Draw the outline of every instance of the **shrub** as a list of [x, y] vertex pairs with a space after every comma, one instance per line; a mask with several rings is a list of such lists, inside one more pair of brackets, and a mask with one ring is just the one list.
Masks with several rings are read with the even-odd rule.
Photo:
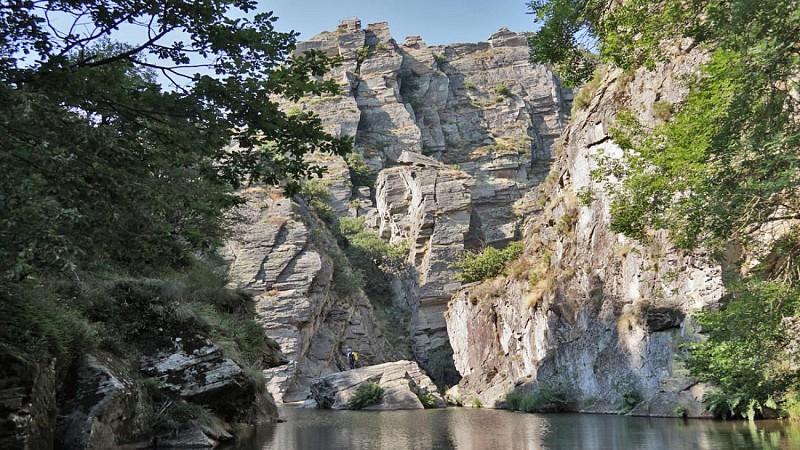
[[168, 400], [164, 405], [162, 410], [156, 418], [154, 425], [154, 429], [161, 432], [173, 433], [187, 428], [192, 424], [196, 423], [202, 426], [208, 426], [212, 421], [214, 416], [209, 410], [200, 405], [182, 400], [178, 400], [173, 402]]
[[363, 46], [357, 50], [357, 62], [362, 62], [367, 59], [367, 58], [369, 54], [369, 47], [367, 46]]
[[367, 267], [370, 263], [387, 269], [391, 269], [402, 266], [408, 252], [408, 244], [404, 242], [397, 244], [389, 244], [378, 236], [373, 230], [363, 228], [365, 217], [355, 218], [344, 217], [339, 220], [336, 230], [339, 235], [347, 240], [346, 254], [353, 265], [367, 272]]
[[535, 389], [527, 392], [519, 391], [510, 392], [506, 396], [506, 409], [511, 410], [516, 410], [524, 412], [560, 411], [565, 409], [570, 402], [571, 397], [569, 393], [570, 389], [562, 383], [554, 376], [539, 382]]
[[460, 374], [455, 367], [452, 348], [448, 342], [444, 345], [433, 350], [427, 353], [427, 360], [423, 365], [424, 368], [439, 389], [443, 392], [449, 386], [457, 385], [461, 378]]
[[723, 308], [718, 311], [703, 311], [696, 314], [697, 320], [709, 339], [687, 345], [690, 352], [685, 363], [691, 375], [698, 377], [701, 381], [713, 383], [719, 390], [708, 394], [704, 399], [707, 408], [719, 417], [736, 416], [754, 418], [760, 415], [765, 406], [774, 409], [775, 399], [787, 399], [800, 388], [796, 370], [786, 363], [786, 343], [792, 338], [783, 318], [795, 315], [800, 307], [800, 290], [787, 286], [780, 282], [768, 282], [751, 280], [731, 288], [731, 294]]
[[478, 281], [499, 275], [503, 273], [508, 262], [512, 261], [520, 256], [524, 250], [524, 246], [522, 242], [512, 242], [506, 246], [504, 250], [498, 250], [492, 247], [487, 247], [482, 253], [478, 254], [467, 252], [454, 263], [453, 267], [461, 269], [461, 273], [456, 276], [462, 281], [467, 282]]
[[669, 120], [674, 112], [674, 106], [671, 102], [664, 100], [660, 100], [653, 103], [653, 109], [654, 117], [659, 120], [665, 121]]
[[508, 392], [505, 397], [505, 407], [507, 410], [516, 411], [520, 409], [520, 405], [523, 398], [523, 394], [518, 392]]
[[299, 195], [316, 211], [317, 215], [327, 223], [331, 224], [336, 220], [332, 209], [327, 202], [330, 200], [330, 192], [323, 182], [314, 178], [305, 182], [300, 189]]
[[354, 410], [362, 409], [372, 405], [378, 404], [383, 400], [384, 390], [378, 383], [367, 382], [362, 384], [357, 388], [356, 392], [348, 401], [346, 405], [347, 409]]
[[606, 73], [606, 68], [598, 68], [594, 73], [593, 78], [584, 84], [578, 91], [573, 100], [572, 108], [571, 112], [573, 117], [578, 110], [583, 109], [589, 106]]
[[350, 174], [352, 184], [354, 189], [360, 186], [373, 186], [375, 177], [370, 168], [360, 154], [351, 151], [346, 157], [346, 161]]
[[348, 296], [357, 294], [357, 292], [365, 287], [363, 272], [353, 268], [344, 254], [337, 249], [329, 253], [333, 262], [333, 274], [332, 279], [334, 291], [343, 296]]
[[431, 409], [436, 408], [439, 406], [437, 401], [435, 397], [432, 393], [428, 392], [422, 393], [424, 392], [418, 392], [417, 396], [425, 409]]
[[495, 88], [495, 92], [498, 96], [503, 97], [511, 97], [512, 95], [511, 91], [509, 87], [509, 86], [504, 83], [499, 83]]
[[595, 193], [591, 186], [584, 186], [578, 191], [577, 195], [582, 205], [587, 206], [591, 204], [595, 199]]

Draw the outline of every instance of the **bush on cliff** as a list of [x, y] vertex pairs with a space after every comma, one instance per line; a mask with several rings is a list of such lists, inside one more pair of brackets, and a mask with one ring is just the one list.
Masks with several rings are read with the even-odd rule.
[[506, 246], [503, 250], [498, 250], [493, 247], [487, 247], [483, 252], [479, 253], [465, 252], [452, 266], [462, 270], [457, 276], [460, 280], [466, 282], [481, 281], [504, 273], [507, 264], [516, 259], [521, 255], [524, 249], [524, 244], [521, 242], [512, 242]]
[[357, 410], [380, 403], [383, 400], [384, 390], [378, 383], [367, 382], [360, 385], [353, 396], [348, 401], [346, 405], [348, 409]]
[[800, 290], [789, 288], [784, 283], [752, 281], [736, 288], [723, 310], [699, 312], [696, 317], [704, 332], [708, 334], [708, 339], [688, 345], [687, 368], [702, 381], [712, 382], [718, 389], [707, 395], [705, 400], [710, 410], [720, 417], [760, 417], [766, 409], [775, 409], [782, 405], [791, 406], [791, 393], [800, 390], [800, 372], [797, 368], [796, 355], [792, 357], [791, 350], [798, 345], [797, 336], [792, 337], [786, 319], [800, 315]]
[[[663, 63], [681, 65], [682, 53], [705, 54], [698, 72], [680, 80], [690, 91], [679, 104], [653, 104], [654, 127], [637, 112], [622, 109], [616, 116], [611, 136], [622, 150], [623, 158], [608, 162], [595, 181], [615, 180], [605, 185], [611, 197], [611, 230], [648, 242], [659, 229], [667, 230], [676, 247], [714, 255], [731, 276], [726, 281], [730, 295], [723, 300], [720, 310], [704, 312], [697, 317], [710, 339], [689, 347], [689, 373], [715, 385], [720, 389], [707, 397], [707, 406], [720, 416], [757, 416], [761, 410], [776, 407], [795, 412], [800, 383], [796, 357], [783, 351], [798, 340], [798, 331], [786, 325], [800, 314], [796, 300], [800, 279], [800, 233], [796, 224], [800, 214], [800, 157], [800, 104], [796, 90], [800, 63], [796, 44], [800, 18], [800, 2], [777, 0], [674, 0], [611, 2], [603, 1], [533, 0], [528, 5], [542, 27], [530, 37], [532, 61], [553, 64], [574, 85], [587, 80], [599, 58], [584, 49], [596, 48], [603, 63], [633, 72], [641, 68], [652, 69]], [[739, 265], [749, 276], [745, 279], [734, 279]], [[735, 262], [729, 257], [736, 253], [747, 256]]]

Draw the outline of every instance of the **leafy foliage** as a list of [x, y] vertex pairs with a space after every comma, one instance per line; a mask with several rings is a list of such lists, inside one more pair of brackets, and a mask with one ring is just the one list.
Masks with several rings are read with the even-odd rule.
[[364, 228], [365, 218], [353, 218], [346, 217], [338, 219], [338, 234], [347, 240], [346, 252], [353, 265], [363, 268], [369, 263], [389, 269], [401, 267], [408, 253], [408, 244], [390, 244], [383, 240], [374, 231]]
[[329, 204], [331, 195], [329, 190], [325, 183], [316, 179], [311, 179], [303, 183], [300, 189], [299, 194], [315, 211], [319, 217], [329, 224], [333, 224], [336, 219], [333, 210]]
[[[335, 139], [323, 132], [318, 118], [310, 115], [286, 115], [273, 98], [278, 94], [295, 101], [304, 95], [337, 91], [336, 83], [317, 80], [334, 61], [317, 52], [292, 56], [296, 34], [275, 32], [271, 14], [251, 14], [255, 3], [245, 0], [226, 0], [210, 3], [153, 1], [105, 2], [88, 0], [75, 2], [13, 2], [13, 6], [0, 8], [0, 148], [0, 170], [4, 175], [0, 183], [0, 274], [13, 283], [45, 270], [68, 271], [101, 264], [141, 273], [187, 264], [190, 252], [208, 250], [220, 240], [220, 212], [240, 200], [230, 192], [245, 178], [296, 187], [288, 178], [318, 174], [323, 168], [308, 165], [302, 156], [313, 148], [341, 154], [348, 149], [348, 141]], [[142, 29], [142, 42], [125, 44], [114, 42], [122, 27]], [[173, 85], [165, 91], [157, 75]], [[226, 148], [235, 139], [236, 149]]]
[[362, 186], [366, 186], [370, 187], [374, 184], [375, 176], [370, 168], [366, 163], [363, 157], [358, 153], [353, 152], [346, 155], [346, 160], [354, 190], [355, 188]]
[[439, 406], [435, 396], [430, 392], [417, 392], [417, 396], [425, 409], [431, 409], [436, 408]]
[[467, 252], [457, 261], [452, 266], [462, 270], [457, 276], [461, 281], [468, 282], [478, 281], [494, 277], [503, 273], [508, 262], [512, 261], [520, 256], [524, 250], [524, 246], [522, 242], [512, 242], [506, 246], [503, 250], [498, 250], [492, 247], [487, 247], [482, 253], [478, 254]]
[[765, 407], [776, 407], [775, 403], [782, 400], [782, 394], [800, 385], [800, 375], [795, 365], [786, 357], [785, 349], [789, 339], [783, 318], [800, 313], [800, 290], [790, 288], [783, 283], [752, 281], [742, 285], [735, 291], [723, 310], [702, 312], [697, 315], [697, 319], [703, 330], [709, 336], [708, 340], [690, 344], [686, 363], [691, 372], [704, 381], [712, 381], [719, 390], [708, 395], [706, 401], [710, 409], [719, 417], [736, 416], [754, 418]]
[[498, 96], [507, 97], [511, 97], [512, 93], [509, 87], [506, 83], [501, 82], [496, 86], [494, 90], [495, 92]]
[[529, 413], [536, 412], [559, 411], [565, 410], [570, 401], [570, 396], [567, 390], [551, 377], [538, 384], [535, 389], [527, 391], [515, 391], [507, 393], [505, 399], [505, 408], [514, 411], [520, 411]]
[[577, 30], [587, 31], [603, 61], [622, 68], [655, 67], [676, 40], [688, 38], [710, 56], [697, 75], [685, 80], [691, 91], [681, 104], [655, 103], [654, 114], [662, 122], [652, 130], [645, 129], [630, 111], [619, 112], [611, 135], [624, 150], [624, 160], [608, 160], [596, 180], [611, 177], [622, 181], [622, 186], [609, 183], [613, 195], [611, 229], [647, 241], [653, 229], [667, 229], [678, 247], [723, 250], [731, 244], [749, 248], [753, 234], [765, 231], [775, 236], [744, 284], [732, 286], [732, 294], [720, 311], [706, 311], [698, 317], [710, 340], [692, 346], [688, 362], [691, 373], [717, 385], [720, 390], [707, 398], [707, 405], [719, 415], [754, 416], [770, 404], [792, 408], [788, 399], [798, 392], [798, 372], [787, 367], [782, 349], [788, 338], [781, 318], [797, 313], [797, 285], [800, 280], [800, 234], [793, 222], [800, 218], [800, 159], [797, 152], [800, 147], [800, 98], [797, 94], [800, 59], [796, 36], [800, 21], [800, 3], [796, 0], [675, 0], [610, 2], [605, 0], [544, 0], [531, 2], [530, 7], [544, 26], [531, 40], [533, 60], [554, 63], [569, 80], [578, 83], [587, 79], [592, 58], [574, 37]]
[[383, 400], [384, 390], [378, 383], [367, 382], [360, 385], [353, 396], [348, 401], [346, 405], [348, 409], [355, 410], [362, 409], [379, 403]]

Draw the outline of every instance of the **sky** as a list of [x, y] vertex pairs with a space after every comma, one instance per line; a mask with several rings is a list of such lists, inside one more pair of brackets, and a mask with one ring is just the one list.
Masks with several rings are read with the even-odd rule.
[[301, 33], [299, 40], [305, 40], [323, 31], [333, 31], [342, 19], [358, 17], [364, 28], [372, 22], [388, 22], [392, 36], [401, 44], [408, 35], [420, 35], [427, 45], [484, 41], [503, 26], [513, 31], [531, 31], [533, 27], [533, 16], [527, 14], [526, 0], [323, 0], [259, 0], [259, 10], [272, 11], [279, 18], [275, 27], [280, 31], [296, 31]]

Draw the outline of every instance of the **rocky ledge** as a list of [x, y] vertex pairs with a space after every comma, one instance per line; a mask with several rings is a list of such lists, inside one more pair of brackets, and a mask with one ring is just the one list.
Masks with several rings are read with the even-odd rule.
[[328, 375], [314, 380], [311, 385], [311, 399], [306, 403], [321, 409], [346, 409], [348, 401], [363, 383], [377, 383], [383, 388], [384, 392], [382, 402], [364, 409], [376, 410], [424, 409], [422, 399], [434, 402], [436, 407], [444, 407], [445, 403], [432, 381], [420, 368], [416, 362], [403, 360]]

